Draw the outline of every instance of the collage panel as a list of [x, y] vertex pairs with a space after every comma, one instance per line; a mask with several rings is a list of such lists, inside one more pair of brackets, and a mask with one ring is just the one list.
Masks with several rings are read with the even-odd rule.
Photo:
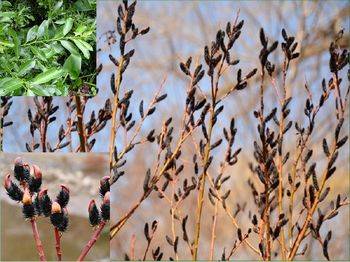
[[109, 207], [108, 158], [107, 154], [63, 154], [19, 153], [15, 154], [1, 153], [0, 163], [1, 173], [1, 179], [4, 183], [1, 188], [1, 261], [44, 261], [48, 260], [59, 261], [80, 261], [84, 260], [109, 261]]
[[91, 261], [162, 260], [172, 261], [279, 260], [350, 260], [350, 216], [349, 107], [350, 85], [349, 20], [350, 4], [344, 1], [218, 1], [52, 0], [0, 0], [0, 176], [2, 182], [0, 193], [0, 261]]
[[85, 95], [92, 96], [96, 95], [95, 48], [96, 44], [96, 0], [61, 1], [51, 0], [38, 0], [32, 1], [17, 0], [13, 1], [0, 1], [0, 96], [52, 96]]
[[[329, 2], [322, 8], [318, 3], [304, 2], [265, 3], [250, 1], [138, 1], [99, 1], [97, 9], [97, 66], [102, 69], [97, 80], [99, 87], [109, 86], [113, 90], [111, 127], [110, 166], [112, 170], [111, 187], [111, 236], [110, 248], [112, 260], [296, 260], [348, 259], [349, 235], [331, 225], [330, 221], [343, 224], [349, 230], [349, 149], [347, 145], [349, 130], [348, 105], [349, 87], [347, 40], [349, 36], [347, 18], [342, 11], [350, 6], [339, 2], [333, 5]], [[305, 10], [319, 10], [316, 17]], [[313, 25], [314, 19], [319, 22], [317, 31]], [[321, 37], [319, 29], [330, 33]]]
[[3, 122], [0, 140], [4, 152], [12, 153], [17, 152], [50, 152], [54, 153], [63, 152], [69, 153], [84, 152], [108, 152], [108, 142], [111, 114], [110, 104], [108, 99], [104, 99], [100, 96], [92, 97], [71, 96], [73, 97], [2, 97], [1, 104], [4, 114], [1, 120]]

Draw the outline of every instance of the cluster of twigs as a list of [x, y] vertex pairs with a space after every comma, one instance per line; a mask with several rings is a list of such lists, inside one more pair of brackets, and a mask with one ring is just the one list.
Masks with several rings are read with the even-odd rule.
[[[67, 206], [70, 198], [70, 192], [68, 187], [64, 185], [60, 185], [60, 190], [54, 201], [49, 197], [47, 188], [42, 188], [42, 173], [39, 167], [35, 165], [30, 166], [29, 164], [25, 163], [19, 157], [15, 159], [13, 172], [14, 178], [18, 181], [19, 185], [11, 179], [11, 174], [6, 175], [4, 181], [4, 187], [9, 197], [22, 205], [22, 212], [25, 220], [30, 221], [33, 231], [33, 235], [40, 261], [46, 261], [46, 258], [36, 222], [39, 218], [44, 217], [49, 218], [53, 228], [55, 239], [55, 245], [57, 258], [58, 262], [62, 260], [62, 254], [61, 243], [62, 233], [66, 231], [69, 226], [69, 218]], [[99, 237], [104, 227], [109, 219], [110, 210], [109, 185], [109, 177], [105, 177], [101, 179], [100, 188], [100, 193], [103, 200], [100, 208], [101, 212], [97, 209], [94, 200], [90, 203], [88, 211], [89, 211], [90, 222], [92, 226], [97, 227], [93, 235], [82, 251], [78, 259], [79, 261], [83, 261], [86, 256]]]
[[62, 185], [59, 193], [56, 197], [55, 201], [52, 201], [47, 192], [47, 189], [41, 189], [42, 185], [42, 173], [39, 167], [35, 165], [30, 166], [19, 158], [16, 158], [14, 164], [14, 177], [19, 183], [19, 185], [12, 181], [10, 173], [5, 176], [4, 186], [9, 197], [13, 200], [22, 204], [22, 211], [25, 219], [31, 222], [33, 234], [40, 260], [41, 261], [46, 261], [43, 246], [39, 234], [36, 221], [39, 217], [49, 217], [54, 229], [56, 245], [57, 260], [61, 261], [62, 257], [61, 244], [61, 233], [66, 231], [69, 221], [67, 207], [69, 200], [69, 190], [66, 186]]
[[[56, 152], [69, 146], [69, 151], [78, 152], [89, 152], [92, 150], [96, 140], [94, 136], [103, 129], [111, 118], [111, 107], [110, 100], [106, 99], [105, 106], [98, 110], [97, 117], [94, 109], [90, 116], [86, 119], [85, 109], [90, 97], [73, 96], [67, 99], [66, 105], [68, 113], [68, 116], [65, 120], [65, 124], [61, 124], [58, 131], [57, 140], [52, 146], [48, 140], [48, 128], [53, 122], [58, 121], [56, 116], [59, 106], [54, 104], [53, 97], [44, 97], [40, 98], [36, 97], [33, 98], [35, 105], [34, 110], [28, 109], [28, 119], [30, 123], [30, 133], [33, 141], [26, 143], [26, 148], [28, 152], [39, 150], [43, 152]], [[72, 135], [76, 134], [79, 139], [79, 144], [76, 149], [72, 147]], [[35, 140], [37, 139], [36, 133], [38, 134], [40, 141]]]
[[[302, 242], [311, 235], [322, 245], [324, 256], [329, 260], [328, 247], [332, 231], [322, 238], [320, 229], [324, 221], [331, 219], [337, 215], [340, 207], [349, 204], [345, 197], [338, 195], [335, 201], [328, 200], [327, 196], [330, 191], [329, 180], [336, 170], [335, 163], [341, 147], [345, 145], [347, 138], [341, 136], [348, 100], [349, 86], [343, 96], [339, 73], [349, 61], [349, 53], [345, 50], [340, 50], [336, 42], [332, 43], [330, 49], [330, 70], [333, 74], [329, 81], [322, 80], [322, 93], [317, 103], [313, 101], [312, 94], [307, 85], [305, 87], [308, 95], [304, 110], [306, 125], [292, 121], [290, 105], [292, 98], [288, 89], [287, 80], [290, 64], [299, 57], [298, 44], [293, 36], [288, 35], [285, 29], [282, 30], [281, 52], [283, 56], [282, 65], [275, 64], [269, 59], [279, 48], [278, 40], [270, 42], [263, 29], [259, 30], [262, 48], [259, 55], [260, 67], [243, 74], [240, 68], [235, 71], [237, 80], [225, 94], [220, 93], [220, 80], [225, 73], [239, 63], [238, 59], [232, 59], [232, 50], [242, 31], [244, 21], [238, 21], [238, 15], [233, 23], [228, 22], [225, 30], [219, 30], [211, 44], [204, 47], [204, 65], [197, 62], [193, 67], [192, 57], [180, 63], [180, 69], [189, 79], [182, 118], [177, 135], [171, 117], [164, 121], [159, 132], [152, 128], [145, 137], [140, 132], [143, 121], [156, 110], [157, 103], [166, 98], [166, 94], [160, 95], [160, 89], [156, 94], [145, 112], [142, 100], [139, 106], [140, 118], [138, 122], [129, 111], [133, 90], [129, 90], [120, 98], [120, 91], [124, 74], [135, 51], [126, 51], [126, 44], [138, 36], [139, 32], [132, 19], [135, 12], [136, 1], [129, 5], [126, 0], [118, 7], [117, 30], [108, 32], [108, 45], [119, 44], [120, 56], [117, 60], [112, 54], [109, 58], [117, 68], [117, 72], [111, 76], [111, 86], [114, 96], [112, 107], [112, 129], [110, 143], [110, 167], [112, 172], [111, 185], [125, 174], [126, 154], [134, 150], [135, 146], [146, 142], [157, 143], [156, 166], [147, 170], [143, 183], [143, 191], [137, 201], [111, 226], [110, 237], [114, 238], [147, 198], [154, 192], [168, 204], [171, 218], [171, 235], [166, 235], [165, 239], [173, 251], [170, 260], [178, 260], [186, 254], [184, 250], [179, 251], [179, 243], [182, 239], [194, 261], [198, 259], [203, 221], [203, 213], [214, 211], [211, 227], [211, 237], [209, 259], [213, 261], [215, 253], [216, 231], [219, 209], [223, 210], [237, 231], [237, 239], [229, 249], [223, 248], [221, 260], [230, 260], [241, 246], [245, 246], [257, 257], [264, 260], [271, 260], [274, 255], [284, 260], [293, 260], [297, 256], [306, 254], [307, 246], [301, 247]], [[254, 155], [255, 164], [250, 164], [254, 177], [247, 182], [252, 193], [252, 202], [257, 207], [248, 212], [245, 203], [233, 210], [228, 203], [233, 190], [226, 189], [231, 175], [227, 175], [227, 168], [236, 164], [242, 149], [235, 146], [237, 128], [233, 116], [229, 128], [224, 128], [222, 134], [217, 138], [218, 131], [216, 126], [220, 115], [224, 109], [224, 101], [231, 94], [248, 86], [248, 80], [258, 72], [260, 73], [259, 98], [259, 107], [254, 113], [257, 123], [258, 138], [254, 143]], [[323, 139], [323, 149], [325, 153], [327, 165], [323, 172], [316, 168], [316, 162], [312, 163], [312, 151], [309, 146], [319, 112], [333, 95], [335, 96], [337, 125], [332, 143]], [[193, 175], [184, 172], [184, 161], [189, 162], [181, 157], [184, 143], [188, 140], [192, 142], [195, 150], [192, 161], [194, 170]], [[151, 227], [146, 223], [144, 232], [147, 244], [141, 259], [146, 260], [159, 222], [154, 221]], [[267, 112], [265, 91], [268, 86], [272, 86], [279, 105]], [[294, 125], [295, 130], [296, 148], [293, 156], [284, 146], [284, 141]], [[133, 136], [125, 142], [123, 149], [117, 148], [122, 144], [115, 141], [119, 130], [123, 130], [126, 138], [128, 132], [134, 130]], [[183, 209], [184, 203], [193, 197], [197, 197], [197, 208], [194, 213]], [[239, 213], [247, 213], [252, 224], [240, 225], [237, 219]], [[164, 254], [158, 245], [152, 252], [152, 259], [160, 260]], [[129, 254], [125, 254], [125, 259], [136, 259], [133, 237]], [[210, 84], [210, 92], [205, 92], [201, 81], [206, 74]], [[213, 209], [203, 210], [206, 192]], [[221, 145], [226, 143], [226, 150], [224, 155], [215, 152]], [[187, 226], [190, 220], [194, 221], [194, 232], [190, 233]], [[276, 79], [277, 72], [282, 72], [281, 79]], [[329, 201], [330, 207], [325, 207], [323, 203]], [[295, 201], [302, 198], [302, 206]], [[219, 170], [215, 171], [215, 164], [219, 164]], [[140, 32], [149, 32], [148, 28]], [[182, 233], [182, 237], [178, 232], [177, 227]]]

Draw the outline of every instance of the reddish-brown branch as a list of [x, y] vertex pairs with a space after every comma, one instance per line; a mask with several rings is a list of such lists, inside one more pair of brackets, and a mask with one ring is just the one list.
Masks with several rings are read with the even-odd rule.
[[47, 150], [46, 145], [47, 127], [47, 119], [42, 119], [40, 125], [40, 137], [41, 135], [40, 140], [43, 153], [44, 152], [48, 151]]
[[37, 249], [39, 256], [40, 261], [46, 261], [46, 260], [43, 248], [38, 231], [35, 219], [33, 217], [30, 221], [32, 226], [33, 234], [35, 241]]
[[91, 238], [84, 248], [83, 249], [77, 261], [83, 261], [90, 250], [96, 242], [100, 236], [101, 233], [103, 229], [106, 224], [106, 221], [102, 221], [99, 225], [98, 227], [94, 232]]
[[86, 152], [86, 137], [84, 125], [83, 120], [83, 114], [82, 103], [80, 97], [81, 96], [75, 96], [76, 103], [77, 117], [78, 122], [77, 120], [78, 131], [80, 142], [80, 152]]
[[61, 237], [59, 232], [57, 228], [55, 227], [54, 231], [55, 235], [55, 243], [57, 258], [58, 261], [61, 261], [62, 259], [61, 242]]

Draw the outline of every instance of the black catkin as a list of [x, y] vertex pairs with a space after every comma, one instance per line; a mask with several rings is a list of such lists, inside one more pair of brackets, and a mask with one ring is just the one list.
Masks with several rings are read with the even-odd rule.
[[43, 213], [45, 217], [49, 217], [51, 213], [52, 203], [51, 199], [50, 198], [47, 194], [47, 189], [43, 189], [39, 194], [39, 199], [41, 206], [42, 213]]
[[12, 182], [10, 178], [10, 177], [9, 173], [5, 178], [5, 183], [4, 181], [5, 188], [9, 197], [13, 200], [18, 202], [22, 201], [23, 197], [23, 191], [20, 189], [18, 185]]
[[103, 204], [102, 202], [101, 209], [101, 216], [104, 221], [108, 221], [110, 218], [110, 194], [111, 193], [107, 192], [104, 197]]
[[69, 193], [69, 189], [64, 185], [60, 185], [61, 187], [61, 189], [56, 198], [56, 200], [60, 205], [63, 208], [65, 208], [68, 204], [70, 197]]
[[110, 177], [108, 176], [103, 177], [100, 181], [100, 186], [99, 190], [101, 197], [104, 197], [106, 193], [110, 191], [110, 185], [109, 181]]
[[89, 219], [91, 226], [96, 226], [100, 223], [101, 219], [99, 211], [96, 205], [94, 200], [91, 200], [88, 209], [89, 215]]

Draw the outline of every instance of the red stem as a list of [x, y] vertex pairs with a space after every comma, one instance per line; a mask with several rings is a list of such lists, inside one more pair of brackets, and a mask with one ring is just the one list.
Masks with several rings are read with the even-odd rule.
[[36, 222], [34, 218], [30, 219], [32, 227], [33, 233], [33, 234], [36, 244], [37, 250], [39, 255], [40, 261], [46, 261], [46, 260], [43, 248], [38, 231]]
[[94, 233], [91, 238], [82, 251], [77, 261], [83, 261], [86, 256], [92, 247], [96, 242], [100, 236], [101, 233], [103, 229], [106, 224], [106, 221], [101, 221], [98, 227], [94, 232]]
[[54, 231], [55, 235], [55, 239], [56, 243], [55, 247], [56, 247], [57, 260], [59, 261], [63, 260], [62, 259], [61, 242], [60, 241], [61, 237], [59, 232], [57, 228], [55, 227]]

